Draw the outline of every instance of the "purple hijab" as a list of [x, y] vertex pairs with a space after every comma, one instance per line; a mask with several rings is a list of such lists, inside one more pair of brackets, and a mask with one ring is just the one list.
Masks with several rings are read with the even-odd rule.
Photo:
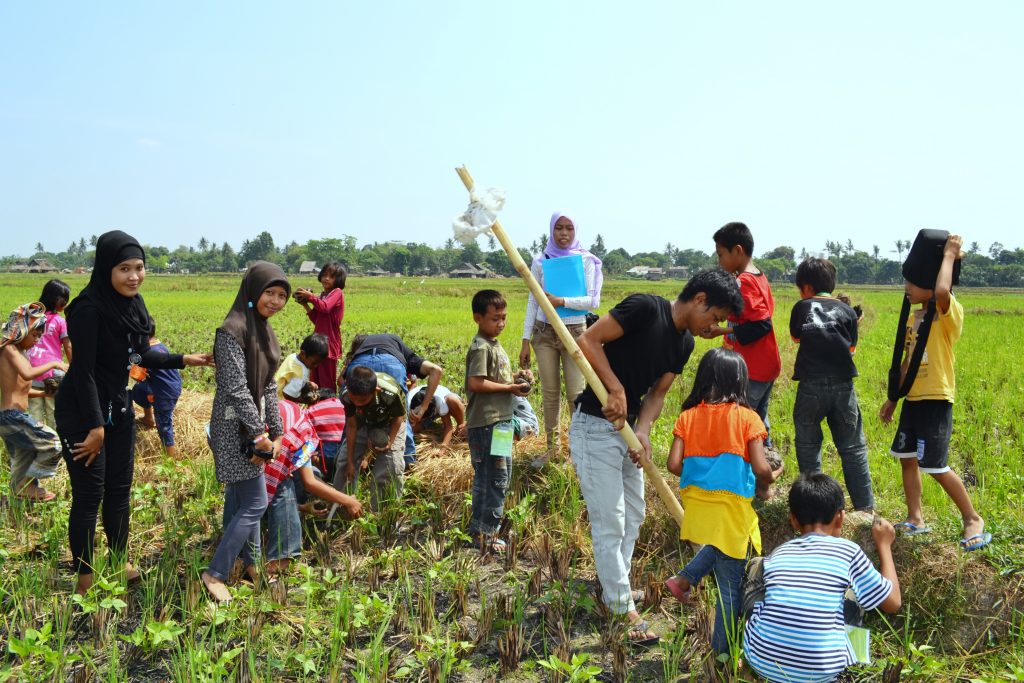
[[[602, 261], [596, 256], [582, 247], [578, 235], [578, 227], [575, 220], [563, 212], [557, 211], [551, 215], [549, 227], [549, 238], [542, 254], [535, 257], [534, 264], [539, 265], [546, 258], [555, 258], [576, 255], [582, 255], [585, 261], [589, 260], [594, 265], [595, 281], [595, 289], [600, 292], [603, 282]], [[554, 237], [554, 229], [557, 221], [564, 217], [570, 220], [576, 230], [573, 242], [566, 248], [560, 248], [556, 245]]]

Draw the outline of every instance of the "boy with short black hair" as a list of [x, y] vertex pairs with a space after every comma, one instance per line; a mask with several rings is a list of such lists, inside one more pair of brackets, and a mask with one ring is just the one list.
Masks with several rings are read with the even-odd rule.
[[497, 290], [480, 290], [472, 299], [473, 317], [478, 326], [478, 331], [471, 344], [466, 356], [467, 434], [474, 474], [472, 489], [472, 510], [468, 533], [493, 551], [503, 551], [505, 542], [495, 537], [503, 515], [504, 499], [509, 480], [514, 429], [513, 420], [515, 396], [524, 396], [529, 392], [533, 374], [524, 369], [513, 377], [509, 358], [497, 338], [506, 325], [506, 301]]
[[[900, 462], [908, 512], [906, 520], [896, 525], [902, 532], [909, 535], [931, 532], [931, 528], [924, 523], [921, 504], [922, 490], [921, 471], [931, 474], [958, 507], [963, 519], [963, 536], [960, 542], [963, 551], [976, 551], [992, 542], [992, 535], [984, 529], [984, 521], [977, 512], [961, 479], [948, 465], [949, 446], [952, 432], [952, 409], [955, 396], [954, 347], [963, 329], [963, 307], [952, 293], [954, 267], [961, 256], [962, 238], [958, 235], [949, 235], [943, 248], [941, 264], [935, 282], [930, 282], [904, 264], [905, 294], [911, 305], [920, 304], [920, 308], [906, 326], [903, 363], [900, 369], [900, 384], [906, 375], [917, 342], [919, 329], [930, 301], [935, 300], [935, 313], [919, 368], [902, 407], [897, 430], [890, 451]], [[887, 424], [891, 422], [897, 402], [888, 398], [880, 410], [880, 418]]]
[[853, 382], [858, 373], [853, 359], [858, 339], [858, 316], [851, 307], [832, 296], [836, 281], [836, 268], [828, 259], [808, 258], [797, 267], [795, 282], [802, 298], [793, 305], [789, 325], [791, 337], [798, 345], [793, 378], [799, 384], [793, 411], [795, 433], [794, 442], [800, 473], [821, 472], [822, 420], [826, 420], [842, 463], [844, 479], [855, 510], [872, 511], [874, 502], [862, 416]]
[[54, 360], [33, 368], [25, 353], [40, 340], [46, 325], [44, 304], [36, 302], [14, 308], [0, 331], [0, 420], [0, 435], [3, 439], [11, 461], [10, 486], [15, 497], [36, 501], [51, 501], [56, 495], [40, 486], [37, 480], [54, 476], [61, 456], [61, 445], [56, 432], [35, 420], [27, 411], [29, 398], [43, 394], [30, 386], [32, 380], [54, 369], [67, 370], [63, 362]]
[[771, 429], [768, 417], [768, 405], [773, 384], [781, 372], [781, 360], [772, 322], [775, 304], [768, 279], [753, 263], [754, 240], [748, 227], [742, 222], [730, 222], [715, 232], [713, 236], [720, 267], [737, 276], [744, 306], [740, 313], [730, 315], [726, 326], [713, 328], [706, 339], [724, 335], [723, 345], [740, 353], [747, 364], [749, 375], [748, 402], [765, 423], [768, 434], [764, 444], [767, 451], [772, 451]]
[[[396, 379], [385, 373], [375, 372], [366, 366], [358, 366], [351, 369], [340, 398], [346, 414], [346, 436], [344, 453], [340, 452], [335, 468], [334, 485], [337, 490], [346, 490], [356, 478], [357, 469], [372, 468], [374, 483], [372, 502], [376, 507], [381, 493], [392, 493], [396, 500], [401, 498], [404, 486], [404, 441], [406, 417], [406, 408], [403, 394]], [[371, 462], [364, 459], [369, 450]]]
[[315, 392], [320, 388], [310, 380], [310, 372], [328, 357], [328, 340], [325, 335], [314, 333], [307, 336], [302, 342], [298, 353], [289, 355], [281, 363], [274, 377], [278, 388], [278, 397], [300, 402], [304, 393]]
[[765, 594], [763, 600], [756, 602], [746, 625], [743, 646], [746, 660], [756, 673], [771, 682], [808, 681], [832, 681], [853, 662], [844, 625], [844, 601], [848, 588], [852, 591], [858, 605], [865, 610], [878, 608], [891, 615], [901, 607], [901, 595], [891, 551], [895, 533], [891, 523], [876, 517], [871, 531], [878, 551], [880, 570], [876, 570], [858, 545], [840, 536], [845, 516], [843, 491], [837, 481], [820, 472], [801, 475], [791, 488], [789, 496], [790, 522], [798, 537], [779, 546], [763, 562]]

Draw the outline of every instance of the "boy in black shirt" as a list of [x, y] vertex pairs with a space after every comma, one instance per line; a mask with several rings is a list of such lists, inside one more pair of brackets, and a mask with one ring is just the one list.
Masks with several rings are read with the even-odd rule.
[[870, 511], [875, 507], [868, 461], [868, 452], [859, 405], [853, 382], [858, 373], [853, 360], [858, 337], [858, 315], [849, 305], [832, 296], [836, 281], [836, 268], [828, 259], [808, 258], [799, 265], [796, 274], [796, 283], [802, 299], [793, 306], [790, 321], [790, 334], [799, 345], [793, 379], [799, 382], [793, 413], [796, 455], [801, 473], [821, 472], [822, 419], [826, 420], [841, 459], [845, 483], [856, 511]]
[[650, 458], [650, 428], [661, 412], [665, 396], [694, 349], [694, 335], [708, 333], [730, 315], [739, 315], [744, 304], [736, 278], [718, 267], [697, 273], [673, 302], [648, 294], [632, 294], [613, 308], [578, 338], [579, 347], [608, 391], [608, 402], [603, 408], [590, 386], [578, 396], [570, 430], [570, 450], [590, 519], [596, 569], [602, 588], [602, 597], [613, 613], [626, 616], [630, 622], [629, 639], [634, 644], [650, 645], [658, 640], [638, 612], [635, 603], [643, 597], [640, 591], [631, 591], [629, 578], [632, 553], [645, 512], [643, 472], [634, 463], [619, 430], [628, 421]]

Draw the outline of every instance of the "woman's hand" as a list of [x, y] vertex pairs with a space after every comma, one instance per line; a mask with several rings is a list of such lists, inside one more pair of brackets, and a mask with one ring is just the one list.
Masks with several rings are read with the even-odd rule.
[[84, 466], [89, 467], [97, 456], [102, 448], [105, 434], [104, 427], [100, 426], [94, 428], [89, 431], [86, 437], [82, 442], [74, 444], [72, 450], [72, 461], [78, 461], [85, 458]]
[[519, 356], [519, 362], [520, 368], [529, 368], [531, 359], [530, 340], [526, 339], [522, 339], [522, 345]]
[[564, 297], [558, 297], [551, 294], [545, 291], [545, 295], [553, 307], [557, 308], [565, 306], [565, 301]]
[[188, 354], [183, 356], [183, 362], [186, 367], [212, 367], [215, 365], [213, 353], [200, 353], [198, 354]]

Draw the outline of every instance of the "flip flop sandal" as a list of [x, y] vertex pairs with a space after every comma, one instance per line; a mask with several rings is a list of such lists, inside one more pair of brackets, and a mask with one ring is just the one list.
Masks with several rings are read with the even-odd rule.
[[627, 632], [628, 643], [632, 646], [639, 647], [650, 647], [659, 643], [660, 637], [653, 632], [646, 621], [644, 620], [632, 623]]
[[56, 499], [57, 495], [56, 493], [44, 489], [40, 489], [41, 493], [29, 494], [25, 494], [21, 493], [15, 494], [17, 498], [35, 503], [52, 501]]
[[926, 524], [916, 525], [908, 521], [903, 521], [894, 525], [894, 528], [902, 534], [902, 535], [909, 536], [931, 533], [932, 528]]
[[960, 539], [960, 544], [963, 551], [968, 552], [972, 552], [983, 548], [991, 543], [992, 539], [992, 534], [988, 532], [982, 532], [965, 539]]

